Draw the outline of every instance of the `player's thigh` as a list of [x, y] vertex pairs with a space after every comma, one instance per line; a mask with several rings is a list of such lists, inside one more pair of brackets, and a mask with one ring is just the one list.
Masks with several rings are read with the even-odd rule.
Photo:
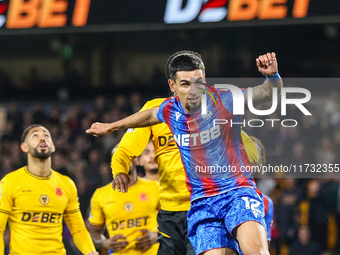
[[269, 252], [267, 238], [267, 234], [265, 229], [260, 223], [253, 221], [247, 221], [242, 224], [237, 228], [236, 233], [236, 238], [238, 241], [241, 249], [244, 255], [254, 254], [269, 255]]
[[202, 253], [202, 255], [235, 255], [239, 254], [235, 251], [227, 248], [219, 248], [221, 249], [216, 249], [210, 250], [206, 252]]
[[[199, 199], [193, 202], [190, 209], [188, 213], [188, 237], [191, 243], [195, 250], [196, 254], [203, 254], [209, 251], [216, 249], [227, 248], [232, 249], [238, 251], [238, 245], [235, 239], [231, 237], [226, 228], [224, 224], [224, 218], [219, 217], [219, 210], [216, 210], [216, 208], [223, 208], [224, 200], [219, 196], [214, 196], [207, 198]], [[210, 206], [213, 204], [214, 206]]]
[[159, 236], [158, 241], [160, 244], [158, 255], [164, 254], [175, 255], [185, 255], [187, 252], [187, 243], [186, 245], [187, 239], [187, 213], [184, 211], [179, 212], [175, 212], [160, 210], [157, 217], [158, 225], [159, 223], [158, 229], [160, 233]]
[[163, 234], [165, 236], [177, 241], [177, 243], [185, 244], [185, 240], [186, 240], [183, 235], [187, 233], [187, 213], [184, 211], [179, 212], [171, 211], [165, 211], [161, 209], [158, 213], [157, 217], [158, 227], [159, 232]]
[[176, 255], [174, 248], [174, 245], [172, 239], [168, 237], [166, 237], [160, 233], [158, 233], [158, 238], [159, 246], [158, 253], [156, 254], [161, 255], [167, 254], [172, 255]]
[[267, 255], [268, 250], [266, 228], [266, 224], [264, 218], [264, 207], [262, 199], [262, 195], [258, 194], [254, 188], [248, 188], [244, 187], [244, 188], [235, 189], [228, 194], [231, 196], [231, 202], [228, 206], [225, 222], [226, 227], [230, 233], [232, 233], [233, 237], [237, 239], [244, 254], [257, 254], [262, 251]]

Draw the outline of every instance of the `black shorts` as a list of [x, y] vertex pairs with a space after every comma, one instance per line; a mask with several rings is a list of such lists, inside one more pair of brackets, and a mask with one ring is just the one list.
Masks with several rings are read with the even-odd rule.
[[160, 244], [158, 252], [158, 255], [195, 255], [195, 252], [187, 236], [187, 211], [181, 211], [177, 212], [160, 210], [158, 213], [157, 220], [159, 225], [158, 227], [159, 233], [158, 237], [158, 241]]

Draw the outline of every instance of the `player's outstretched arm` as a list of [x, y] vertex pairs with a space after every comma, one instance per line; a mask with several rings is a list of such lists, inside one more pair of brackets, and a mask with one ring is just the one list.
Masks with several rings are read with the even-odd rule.
[[91, 134], [94, 136], [98, 137], [99, 135], [103, 135], [109, 133], [111, 133], [117, 130], [122, 129], [142, 127], [145, 127], [160, 123], [162, 122], [158, 120], [157, 116], [158, 108], [153, 108], [144, 111], [138, 112], [123, 119], [112, 123], [101, 123], [97, 122], [92, 124], [90, 128], [91, 129], [86, 130], [86, 133]]
[[[263, 75], [267, 77], [266, 81], [261, 85], [254, 87], [252, 91], [253, 92], [252, 97], [254, 107], [255, 106], [268, 102], [272, 101], [272, 88], [274, 87], [278, 88], [278, 95], [280, 94], [283, 83], [281, 78], [278, 74], [278, 64], [276, 54], [274, 52], [261, 55], [256, 59], [256, 64], [259, 70]], [[246, 97], [247, 99], [247, 94]]]

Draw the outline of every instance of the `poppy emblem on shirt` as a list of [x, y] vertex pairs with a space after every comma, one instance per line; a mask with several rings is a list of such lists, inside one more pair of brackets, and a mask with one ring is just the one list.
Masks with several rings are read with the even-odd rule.
[[58, 196], [62, 196], [62, 192], [60, 188], [56, 188], [56, 193]]
[[187, 123], [189, 130], [196, 130], [198, 127], [198, 123], [197, 125], [196, 119], [191, 120], [187, 121]]
[[146, 201], [147, 199], [147, 195], [145, 193], [141, 193], [140, 196], [140, 200], [142, 201]]
[[47, 205], [48, 204], [50, 200], [48, 196], [46, 195], [41, 195], [39, 201], [42, 203], [40, 204]]
[[127, 212], [132, 212], [134, 208], [133, 204], [130, 202], [126, 202], [124, 205], [124, 210]]

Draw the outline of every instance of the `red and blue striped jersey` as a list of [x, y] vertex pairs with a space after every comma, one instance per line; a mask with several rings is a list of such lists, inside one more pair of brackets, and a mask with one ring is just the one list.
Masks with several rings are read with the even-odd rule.
[[242, 116], [233, 115], [233, 99], [231, 91], [218, 89], [206, 86], [206, 88], [214, 98], [207, 96], [207, 115], [202, 115], [200, 109], [194, 113], [189, 114], [183, 108], [178, 96], [166, 99], [160, 106], [157, 115], [158, 119], [166, 123], [169, 127], [180, 150], [183, 165], [186, 171], [187, 182], [187, 186], [191, 194], [191, 201], [203, 197], [212, 196], [226, 192], [232, 189], [246, 186], [251, 187], [255, 187], [255, 183], [251, 176], [250, 163], [242, 142], [241, 136]]

